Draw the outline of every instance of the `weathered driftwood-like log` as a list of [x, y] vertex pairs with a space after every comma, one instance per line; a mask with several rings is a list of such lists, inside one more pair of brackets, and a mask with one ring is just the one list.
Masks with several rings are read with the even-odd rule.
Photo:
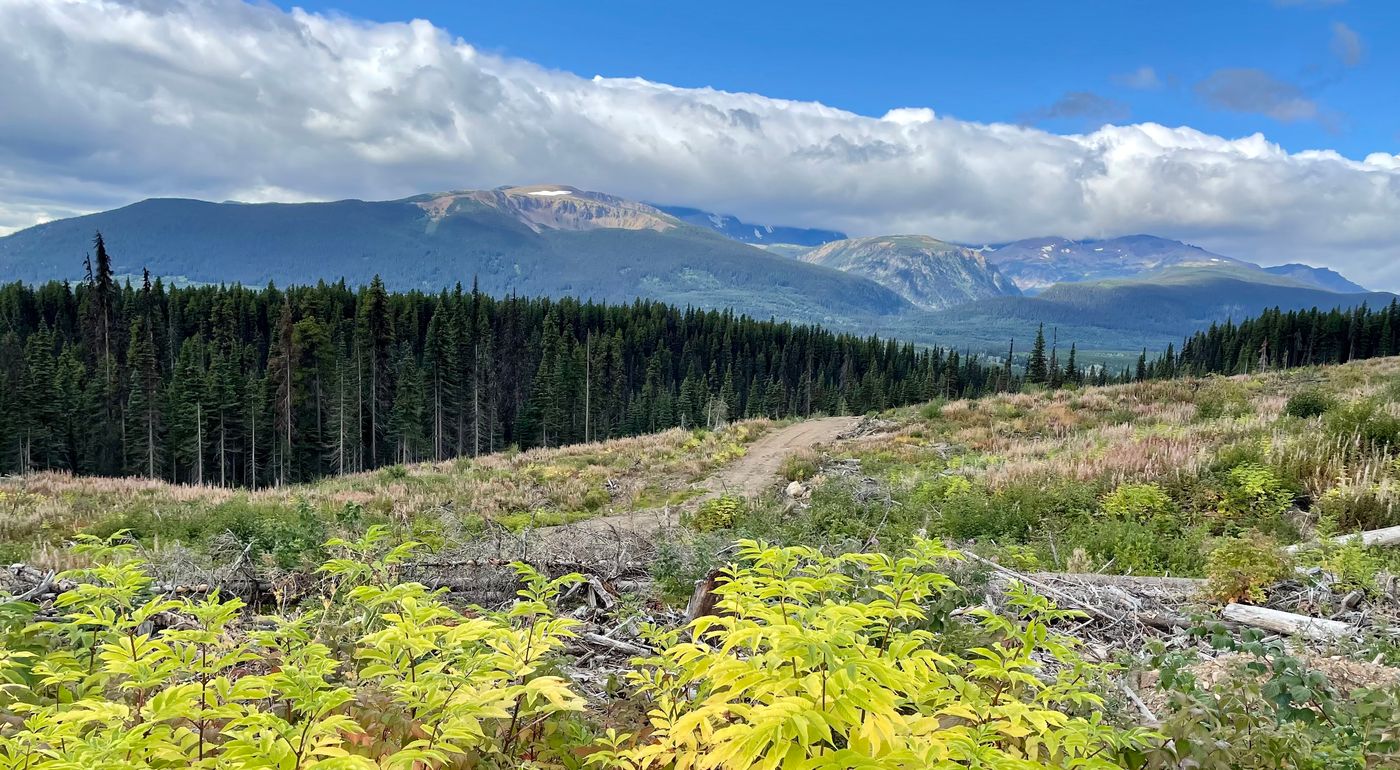
[[604, 647], [608, 649], [635, 657], [645, 657], [653, 655], [654, 651], [649, 648], [629, 642], [610, 638], [604, 635], [590, 632], [585, 632], [579, 635], [583, 641], [596, 646]]
[[1071, 607], [1082, 610], [1089, 614], [1110, 622], [1120, 622], [1123, 618], [1100, 609], [1050, 585], [1030, 577], [1023, 573], [1012, 570], [976, 554], [964, 551], [963, 556], [983, 564], [997, 572], [1031, 587], [1048, 596], [1056, 599], [1062, 603]]
[[1203, 588], [1207, 581], [1203, 579], [1174, 577], [1101, 574], [1097, 573], [1078, 573], [1036, 572], [1027, 574], [1031, 578], [1047, 581], [1063, 581], [1073, 583], [1119, 587], [1129, 590], [1162, 588], [1185, 592], [1193, 592]]
[[[1343, 545], [1351, 542], [1359, 537], [1362, 545], [1379, 547], [1390, 546], [1400, 546], [1400, 526], [1366, 531], [1333, 537], [1332, 542]], [[1317, 541], [1288, 546], [1284, 550], [1289, 553], [1296, 553], [1307, 548], [1315, 546]]]
[[1231, 603], [1220, 612], [1225, 619], [1248, 626], [1272, 632], [1301, 637], [1318, 641], [1331, 641], [1351, 635], [1355, 631], [1352, 625], [1343, 622], [1302, 615], [1267, 608]]

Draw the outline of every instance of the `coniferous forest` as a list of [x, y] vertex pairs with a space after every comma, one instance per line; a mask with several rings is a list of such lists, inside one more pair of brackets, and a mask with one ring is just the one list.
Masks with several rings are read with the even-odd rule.
[[714, 311], [684, 310], [651, 301], [615, 306], [564, 299], [496, 298], [459, 287], [437, 295], [387, 292], [380, 281], [356, 290], [343, 283], [291, 288], [167, 287], [160, 281], [118, 282], [99, 234], [82, 283], [9, 284], [0, 293], [0, 472], [58, 469], [84, 474], [139, 475], [191, 483], [256, 486], [300, 481], [394, 463], [481, 454], [511, 446], [549, 446], [657, 431], [674, 426], [700, 427], [743, 417], [862, 412], [944, 396], [972, 395], [1013, 385], [1005, 367], [983, 365], [979, 358]]
[[187, 483], [252, 486], [288, 483], [403, 462], [476, 455], [511, 447], [553, 446], [681, 427], [713, 426], [740, 417], [860, 413], [942, 397], [968, 397], [1030, 385], [1054, 387], [1328, 363], [1393, 354], [1399, 349], [1400, 308], [1268, 313], [1242, 323], [1215, 325], [1152, 360], [1144, 350], [1135, 369], [1114, 374], [1080, 365], [1074, 345], [1063, 359], [1038, 333], [1022, 372], [1001, 361], [803, 326], [640, 301], [622, 307], [567, 299], [493, 297], [460, 287], [437, 294], [387, 292], [380, 280], [355, 290], [341, 283], [283, 289], [224, 286], [167, 287], [160, 281], [118, 282], [99, 234], [83, 282], [0, 286], [0, 472], [58, 469], [82, 474], [140, 475]]

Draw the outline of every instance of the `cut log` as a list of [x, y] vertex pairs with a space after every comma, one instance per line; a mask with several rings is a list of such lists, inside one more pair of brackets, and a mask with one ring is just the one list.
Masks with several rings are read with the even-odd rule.
[[[1390, 546], [1400, 546], [1400, 526], [1385, 528], [1338, 536], [1331, 538], [1331, 542], [1341, 545], [1347, 544], [1358, 538], [1362, 545], [1379, 547]], [[1288, 553], [1295, 553], [1317, 545], [1316, 541], [1288, 546], [1284, 550]]]
[[1268, 631], [1319, 641], [1330, 641], [1349, 636], [1355, 631], [1352, 625], [1343, 622], [1302, 615], [1267, 608], [1231, 603], [1220, 612], [1225, 619], [1248, 626]]

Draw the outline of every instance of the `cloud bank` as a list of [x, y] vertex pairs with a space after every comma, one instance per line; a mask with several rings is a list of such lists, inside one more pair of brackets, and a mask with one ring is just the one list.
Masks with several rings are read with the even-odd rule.
[[0, 227], [10, 228], [159, 195], [248, 200], [387, 198], [426, 191], [543, 182], [567, 183], [642, 199], [708, 207], [759, 221], [840, 228], [856, 234], [915, 232], [975, 243], [1055, 233], [1080, 238], [1147, 231], [1192, 240], [1225, 253], [1270, 263], [1302, 260], [1332, 266], [1375, 288], [1400, 287], [1400, 156], [1379, 153], [1358, 161], [1327, 151], [1288, 153], [1259, 135], [1230, 139], [1145, 122], [1062, 136], [1025, 126], [967, 122], [914, 106], [871, 118], [813, 103], [623, 79], [586, 78], [484, 53], [426, 22], [379, 24], [224, 0], [142, 0], [138, 2], [0, 0]]

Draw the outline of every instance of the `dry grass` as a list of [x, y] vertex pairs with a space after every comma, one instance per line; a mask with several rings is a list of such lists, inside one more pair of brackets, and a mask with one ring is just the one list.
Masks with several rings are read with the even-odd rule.
[[922, 419], [916, 409], [898, 411], [899, 427], [893, 434], [865, 441], [864, 450], [896, 462], [917, 465], [943, 443], [965, 453], [961, 467], [974, 469], [992, 489], [1031, 479], [1055, 478], [1118, 483], [1201, 473], [1225, 446], [1258, 441], [1268, 462], [1300, 480], [1313, 497], [1342, 485], [1361, 485], [1368, 489], [1397, 474], [1396, 460], [1390, 453], [1368, 449], [1355, 440], [1340, 439], [1320, 429], [1279, 428], [1288, 397], [1302, 388], [1320, 386], [1344, 402], [1377, 396], [1400, 380], [1400, 357], [1350, 363], [1339, 367], [1306, 369], [1260, 375], [1159, 381], [1077, 390], [1010, 394], [947, 403], [934, 421]]
[[249, 491], [206, 486], [175, 485], [145, 478], [95, 478], [53, 472], [0, 479], [0, 543], [55, 544], [88, 527], [132, 511], [146, 512], [155, 518], [196, 514], [226, 505], [266, 510], [306, 504], [324, 511], [354, 505], [403, 524], [425, 516], [452, 523], [470, 518], [503, 521], [509, 526], [542, 514], [544, 520], [587, 518], [661, 505], [715, 468], [742, 456], [745, 445], [772, 428], [772, 421], [756, 420], [735, 424], [721, 431], [696, 434], [676, 429], [657, 434], [557, 448], [498, 453], [477, 458], [399, 466], [296, 485]]

